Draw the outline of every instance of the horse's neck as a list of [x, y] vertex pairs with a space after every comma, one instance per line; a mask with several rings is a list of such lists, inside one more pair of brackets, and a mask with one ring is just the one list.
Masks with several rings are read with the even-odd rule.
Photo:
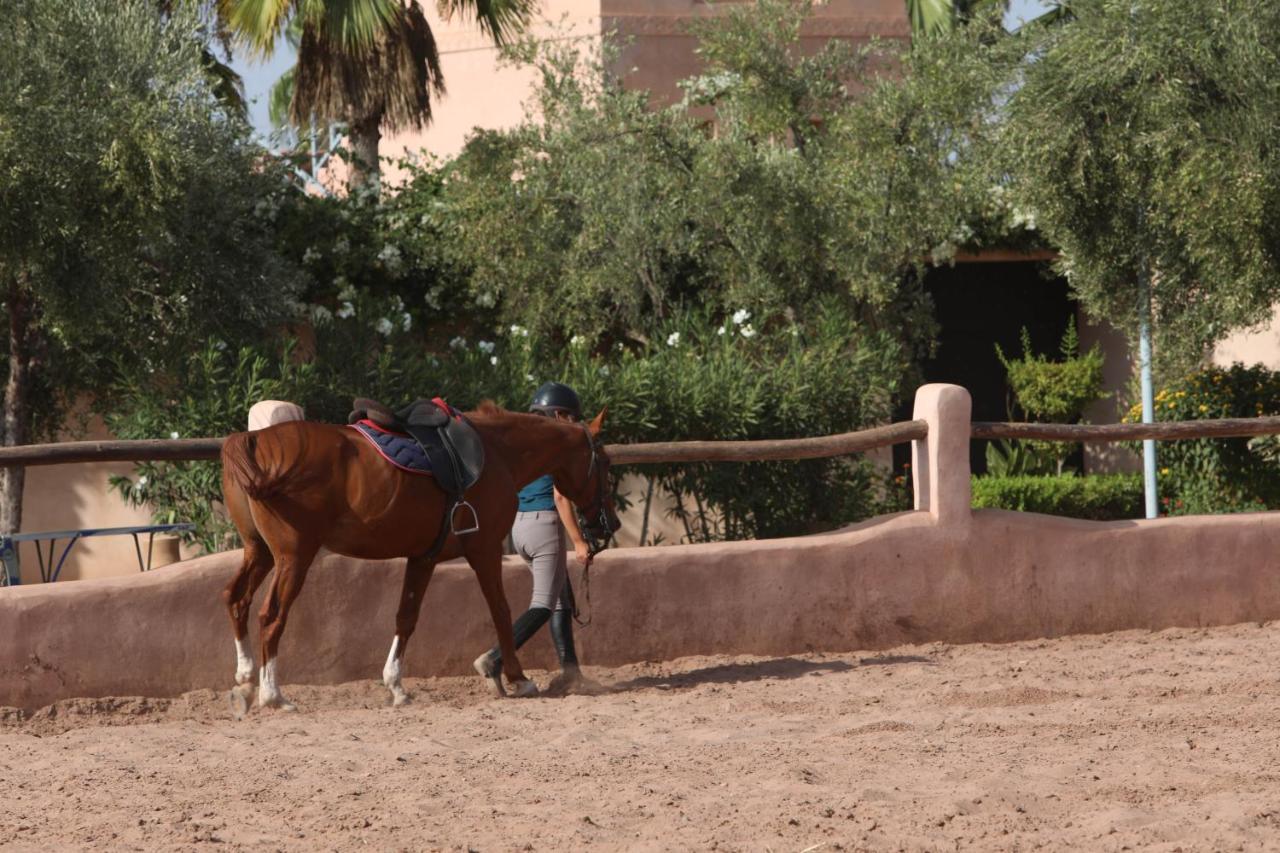
[[483, 425], [477, 424], [488, 436], [490, 442], [502, 457], [516, 482], [522, 485], [551, 472], [558, 467], [566, 451], [573, 447], [574, 433], [567, 426], [541, 417], [508, 414], [490, 419]]

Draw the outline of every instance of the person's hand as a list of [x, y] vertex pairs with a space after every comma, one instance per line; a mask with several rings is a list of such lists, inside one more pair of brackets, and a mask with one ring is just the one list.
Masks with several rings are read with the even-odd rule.
[[588, 566], [592, 560], [592, 556], [590, 552], [589, 547], [585, 542], [580, 542], [575, 544], [574, 549], [576, 557], [582, 566]]

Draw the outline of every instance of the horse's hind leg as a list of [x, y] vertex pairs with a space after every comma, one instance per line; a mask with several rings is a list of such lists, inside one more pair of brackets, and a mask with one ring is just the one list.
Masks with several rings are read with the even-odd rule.
[[401, 598], [396, 620], [396, 632], [383, 673], [384, 684], [391, 693], [394, 706], [406, 704], [411, 698], [401, 684], [404, 656], [408, 640], [416, 628], [425, 592], [433, 574], [435, 565], [434, 561], [420, 557], [409, 559], [406, 565]]
[[261, 584], [273, 568], [274, 559], [265, 542], [257, 538], [245, 538], [244, 558], [241, 568], [224, 590], [223, 595], [232, 625], [236, 649], [237, 663], [235, 679], [237, 685], [248, 684], [252, 679], [254, 667], [253, 656], [248, 643], [248, 619], [253, 597]]
[[274, 583], [260, 612], [260, 635], [262, 667], [259, 682], [258, 707], [276, 707], [286, 710], [295, 710], [294, 706], [282, 694], [277, 682], [276, 660], [279, 643], [291, 609], [305, 581], [307, 573], [319, 548], [317, 543], [296, 543], [290, 548], [273, 548], [276, 558], [276, 569]]

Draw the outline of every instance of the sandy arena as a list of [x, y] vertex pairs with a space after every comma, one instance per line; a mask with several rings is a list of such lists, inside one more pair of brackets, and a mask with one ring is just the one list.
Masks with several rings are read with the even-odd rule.
[[24, 719], [10, 711], [0, 724], [0, 844], [8, 848], [188, 849], [216, 842], [220, 849], [349, 850], [361, 845], [386, 850], [736, 849], [786, 851], [905, 849], [1251, 850], [1280, 848], [1280, 622], [1212, 629], [1122, 633], [995, 646], [913, 646], [885, 652], [769, 659], [697, 658], [589, 672], [611, 690], [607, 695], [496, 701], [475, 678], [413, 680], [416, 704], [392, 710], [375, 682], [286, 689], [302, 710], [231, 720], [223, 696], [201, 691], [175, 700], [79, 700], [60, 703]]

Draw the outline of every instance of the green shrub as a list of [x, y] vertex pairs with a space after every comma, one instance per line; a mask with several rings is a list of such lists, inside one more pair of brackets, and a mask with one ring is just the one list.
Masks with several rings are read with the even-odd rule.
[[[1246, 438], [1167, 441], [1159, 443], [1157, 453], [1162, 510], [1170, 514], [1207, 514], [1252, 511], [1280, 507], [1280, 467], [1266, 458], [1267, 442], [1251, 442]], [[1249, 418], [1280, 413], [1280, 375], [1259, 364], [1248, 367], [1238, 362], [1227, 368], [1208, 366], [1158, 391], [1155, 396], [1155, 420], [1166, 421], [1229, 418]], [[1141, 421], [1141, 405], [1135, 405], [1124, 418], [1125, 422]]]
[[1116, 520], [1142, 517], [1143, 511], [1143, 489], [1140, 474], [1111, 474], [1079, 477], [1073, 476], [990, 476], [974, 477], [972, 483], [972, 505], [976, 508], [995, 508], [1047, 514], [1094, 520]]
[[[266, 344], [238, 351], [211, 346], [191, 358], [180, 377], [141, 376], [122, 384], [114, 396], [125, 404], [108, 422], [114, 433], [127, 438], [216, 435], [244, 429], [249, 405], [263, 398], [285, 399], [302, 404], [309, 420], [344, 422], [354, 396], [368, 396], [394, 404], [437, 393], [465, 411], [486, 398], [521, 412], [535, 388], [548, 378], [568, 382], [579, 391], [590, 413], [607, 405], [606, 441], [614, 442], [785, 438], [840, 433], [887, 420], [911, 359], [893, 340], [834, 306], [803, 326], [782, 316], [754, 317], [742, 309], [725, 318], [693, 310], [655, 327], [647, 345], [594, 350], [582, 339], [557, 349], [517, 325], [481, 341], [456, 335], [437, 349], [427, 349], [395, 296], [350, 295], [338, 312], [313, 311], [315, 340], [304, 359]], [[902, 489], [863, 459], [850, 457], [786, 462], [644, 466], [642, 471], [683, 500], [676, 515], [687, 541], [776, 537], [828, 529], [903, 506]], [[132, 503], [150, 503], [158, 519], [194, 520], [200, 528], [194, 539], [210, 551], [229, 546], [232, 532], [216, 511], [221, 489], [215, 463], [139, 465], [135, 478], [119, 478], [114, 484]]]
[[[1069, 322], [1060, 345], [1061, 361], [1054, 361], [1033, 352], [1028, 330], [1024, 327], [1021, 332], [1022, 357], [1017, 359], [1007, 358], [999, 345], [995, 346], [997, 357], [1006, 370], [1009, 384], [1018, 407], [1030, 422], [1073, 423], [1080, 419], [1085, 407], [1102, 397], [1104, 357], [1098, 344], [1081, 356], [1074, 319]], [[1078, 443], [1034, 441], [1009, 441], [989, 444], [987, 450], [988, 471], [996, 475], [1064, 473], [1066, 460]]]

